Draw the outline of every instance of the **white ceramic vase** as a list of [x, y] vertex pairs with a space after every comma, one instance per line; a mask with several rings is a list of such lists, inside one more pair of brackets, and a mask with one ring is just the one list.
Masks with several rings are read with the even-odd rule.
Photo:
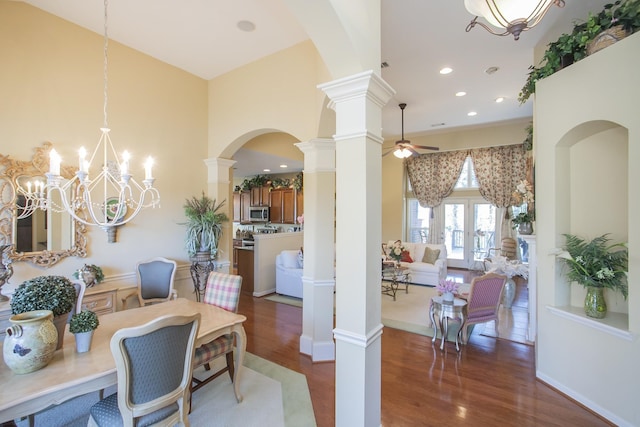
[[88, 332], [82, 332], [74, 334], [76, 343], [76, 352], [81, 353], [88, 352], [90, 348], [92, 340], [93, 332], [95, 331], [90, 331]]
[[443, 297], [443, 301], [448, 302], [453, 302], [454, 300], [454, 294], [451, 292], [444, 292], [442, 296]]
[[502, 303], [505, 308], [510, 309], [512, 306], [515, 296], [516, 286], [515, 282], [513, 278], [508, 278], [506, 282], [505, 287], [503, 292], [503, 296]]

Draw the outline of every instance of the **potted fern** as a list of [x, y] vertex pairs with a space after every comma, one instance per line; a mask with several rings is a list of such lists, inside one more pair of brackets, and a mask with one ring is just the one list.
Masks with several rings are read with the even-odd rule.
[[79, 353], [87, 352], [90, 348], [94, 330], [99, 326], [99, 322], [97, 314], [95, 312], [88, 310], [83, 311], [72, 315], [69, 326], [69, 331], [74, 334], [76, 342], [76, 351]]
[[224, 205], [224, 201], [218, 204], [215, 199], [211, 199], [203, 193], [201, 197], [194, 197], [187, 199], [184, 208], [185, 215], [187, 219], [186, 225], [187, 229], [185, 240], [185, 246], [189, 256], [198, 260], [204, 260], [215, 259], [217, 255], [219, 240], [222, 234], [222, 224], [228, 221], [228, 216], [220, 210]]

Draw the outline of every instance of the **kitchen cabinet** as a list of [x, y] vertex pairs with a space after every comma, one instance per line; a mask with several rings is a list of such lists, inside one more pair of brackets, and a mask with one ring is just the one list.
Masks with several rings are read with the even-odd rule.
[[296, 221], [298, 216], [303, 215], [304, 211], [304, 201], [303, 192], [301, 191], [296, 191]]
[[248, 223], [250, 220], [251, 194], [248, 192], [233, 192], [233, 222]]
[[242, 292], [253, 294], [254, 290], [254, 253], [253, 248], [240, 247], [236, 249], [237, 251], [237, 274], [243, 278], [242, 283]]
[[237, 269], [238, 250], [237, 249], [238, 247], [242, 247], [242, 239], [233, 239], [233, 269]]
[[271, 223], [282, 223], [282, 189], [275, 189], [271, 191], [271, 199], [270, 218]]
[[261, 187], [255, 187], [250, 190], [251, 200], [250, 202], [252, 206], [262, 207], [266, 206], [266, 207], [270, 206], [270, 186], [263, 186]]
[[282, 193], [282, 222], [290, 224], [295, 222], [295, 202], [296, 200], [295, 195], [295, 191], [292, 189], [285, 189]]
[[287, 188], [283, 189], [273, 189], [271, 192], [271, 198], [270, 221], [273, 223], [277, 223], [294, 224], [296, 221], [296, 215], [302, 214], [302, 205], [297, 209], [298, 200], [302, 200], [302, 193], [297, 193], [301, 195], [298, 197], [294, 189]]

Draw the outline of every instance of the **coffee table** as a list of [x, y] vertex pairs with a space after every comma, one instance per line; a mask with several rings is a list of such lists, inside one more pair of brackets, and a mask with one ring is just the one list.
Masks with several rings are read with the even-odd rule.
[[382, 293], [386, 295], [392, 296], [394, 301], [396, 300], [396, 294], [400, 284], [405, 284], [405, 292], [408, 293], [409, 272], [409, 268], [393, 264], [383, 263], [382, 270]]

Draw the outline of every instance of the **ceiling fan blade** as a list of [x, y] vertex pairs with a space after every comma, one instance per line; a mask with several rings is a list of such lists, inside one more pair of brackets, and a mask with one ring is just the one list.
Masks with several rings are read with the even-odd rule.
[[414, 156], [419, 156], [420, 154], [415, 150], [413, 146], [407, 145], [405, 148], [409, 150], [412, 154]]
[[415, 148], [419, 149], [430, 150], [439, 151], [439, 147], [428, 146], [416, 145], [411, 145]]
[[393, 148], [389, 150], [382, 154], [382, 157], [384, 157], [396, 150], [396, 148]]

